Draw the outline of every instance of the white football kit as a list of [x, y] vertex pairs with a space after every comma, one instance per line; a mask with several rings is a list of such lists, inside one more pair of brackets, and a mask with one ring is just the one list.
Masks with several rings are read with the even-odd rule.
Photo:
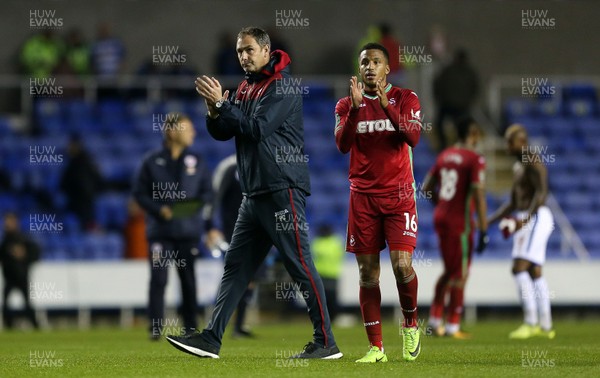
[[[554, 221], [553, 216], [550, 210], [547, 206], [540, 206], [537, 211], [528, 222], [524, 224], [522, 228], [515, 232], [513, 241], [512, 258], [518, 258], [526, 260], [538, 265], [542, 265], [545, 261], [547, 244], [549, 238], [554, 228]], [[518, 219], [522, 220], [526, 219], [527, 212], [521, 212], [517, 214]]]

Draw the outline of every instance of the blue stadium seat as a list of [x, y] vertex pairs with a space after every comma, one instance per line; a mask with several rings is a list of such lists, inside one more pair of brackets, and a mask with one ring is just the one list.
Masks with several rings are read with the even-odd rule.
[[564, 198], [564, 203], [561, 204], [566, 207], [565, 208], [569, 210], [570, 214], [574, 215], [578, 212], [586, 211], [590, 205], [590, 201], [588, 197], [585, 193], [579, 192], [569, 192]]
[[196, 100], [190, 100], [185, 103], [185, 112], [191, 117], [196, 117], [204, 119], [206, 115], [207, 111], [203, 100], [199, 99], [194, 99]]
[[133, 126], [127, 115], [127, 110], [125, 104], [122, 100], [105, 100], [97, 103], [97, 109], [100, 126], [100, 130], [108, 135], [111, 133], [120, 133], [124, 131], [133, 131]]
[[535, 103], [537, 109], [537, 113], [542, 117], [548, 117], [550, 118], [560, 116], [563, 112], [563, 104], [556, 99], [552, 98], [553, 99], [540, 100]]
[[117, 233], [113, 233], [106, 234], [103, 246], [103, 255], [105, 259], [114, 260], [119, 260], [123, 258], [124, 250], [124, 243], [123, 236]]
[[8, 193], [4, 193], [0, 192], [0, 213], [3, 214], [10, 211], [15, 212], [19, 210], [18, 202], [19, 198], [17, 194]]
[[[600, 137], [600, 119], [582, 119], [576, 121], [577, 128], [585, 137], [587, 139], [591, 141], [597, 141]], [[596, 147], [595, 150], [600, 150], [600, 149]]]
[[52, 99], [38, 99], [34, 101], [34, 117], [38, 124], [43, 134], [57, 134], [64, 132], [65, 124], [63, 117], [63, 113], [60, 100]]
[[93, 105], [83, 100], [71, 100], [65, 102], [64, 106], [65, 117], [66, 123], [69, 131], [76, 133], [84, 133], [95, 130], [97, 126], [95, 119], [94, 109]]
[[122, 229], [126, 223], [127, 217], [128, 202], [129, 198], [128, 194], [118, 193], [107, 193], [98, 197], [95, 204], [96, 216], [96, 220], [103, 229], [114, 230]]
[[[563, 171], [561, 172], [555, 172], [549, 174], [549, 185], [551, 190], [557, 192], [564, 193], [565, 191], [573, 189], [572, 175], [567, 171]], [[559, 159], [559, 161], [564, 161], [563, 159]]]
[[562, 93], [565, 101], [578, 100], [587, 100], [591, 101], [595, 103], [598, 101], [597, 93], [595, 85], [587, 83], [570, 83], [572, 84], [564, 85]]
[[1, 116], [0, 119], [0, 137], [5, 137], [9, 135], [13, 132], [12, 122], [10, 118], [9, 117]]
[[510, 124], [516, 119], [526, 117], [530, 117], [535, 115], [535, 108], [532, 101], [529, 99], [519, 97], [515, 98], [510, 98], [505, 101], [504, 109], [506, 116]]
[[566, 115], [571, 117], [578, 118], [589, 118], [593, 117], [597, 115], [597, 105], [594, 100], [578, 99], [574, 99], [576, 100], [566, 101], [564, 107]]
[[600, 257], [598, 253], [600, 250], [600, 234], [597, 229], [593, 231], [589, 231], [585, 232], [580, 235], [583, 243], [591, 254], [595, 254], [596, 258]]
[[590, 198], [587, 202], [588, 206], [587, 211], [582, 211], [578, 212], [576, 216], [572, 217], [571, 221], [574, 227], [578, 232], [583, 231], [597, 232], [600, 226], [600, 218], [596, 212], [589, 210], [592, 205]]

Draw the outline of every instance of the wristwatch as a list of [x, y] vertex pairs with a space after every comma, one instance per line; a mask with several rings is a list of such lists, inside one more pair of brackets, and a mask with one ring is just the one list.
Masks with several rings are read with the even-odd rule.
[[218, 110], [220, 110], [222, 106], [225, 101], [225, 100], [226, 99], [222, 98], [220, 100], [215, 103], [215, 108]]

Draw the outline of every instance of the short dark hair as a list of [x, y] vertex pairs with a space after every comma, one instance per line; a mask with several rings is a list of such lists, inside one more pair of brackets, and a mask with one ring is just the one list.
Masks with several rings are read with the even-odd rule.
[[237, 38], [239, 39], [247, 35], [251, 36], [255, 39], [259, 46], [263, 47], [266, 45], [270, 46], [271, 44], [270, 38], [267, 32], [263, 29], [256, 27], [251, 26], [249, 27], [245, 27], [238, 32]]
[[388, 63], [389, 63], [389, 54], [386, 48], [382, 45], [378, 43], [371, 42], [366, 44], [360, 49], [359, 54], [366, 50], [370, 50], [373, 49], [382, 51]]
[[477, 127], [477, 123], [473, 117], [469, 116], [465, 116], [456, 121], [456, 126], [455, 124], [458, 140], [461, 141], [465, 141], [469, 133], [472, 126], [473, 126]]

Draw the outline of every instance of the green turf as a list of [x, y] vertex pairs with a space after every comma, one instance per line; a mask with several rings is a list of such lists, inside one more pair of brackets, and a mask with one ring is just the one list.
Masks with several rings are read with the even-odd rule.
[[105, 328], [86, 331], [66, 330], [38, 332], [0, 332], [0, 377], [73, 376], [112, 376], [121, 377], [136, 376], [241, 377], [383, 377], [400, 376], [405, 377], [432, 376], [457, 377], [558, 376], [562, 377], [585, 376], [600, 376], [600, 343], [597, 338], [600, 324], [596, 322], [559, 322], [555, 324], [557, 338], [553, 340], [534, 339], [523, 341], [509, 341], [507, 335], [518, 323], [494, 322], [480, 323], [468, 329], [475, 335], [472, 340], [464, 341], [426, 337], [422, 340], [422, 352], [417, 361], [410, 363], [401, 360], [401, 339], [398, 328], [391, 324], [384, 324], [384, 341], [389, 363], [360, 365], [353, 362], [367, 351], [366, 335], [361, 327], [334, 330], [339, 347], [345, 355], [340, 361], [291, 361], [283, 357], [300, 350], [305, 342], [309, 340], [310, 328], [308, 322], [256, 327], [255, 332], [259, 337], [252, 340], [233, 340], [226, 334], [220, 360], [202, 359], [179, 352], [164, 341], [150, 342], [143, 329], [124, 330]]

